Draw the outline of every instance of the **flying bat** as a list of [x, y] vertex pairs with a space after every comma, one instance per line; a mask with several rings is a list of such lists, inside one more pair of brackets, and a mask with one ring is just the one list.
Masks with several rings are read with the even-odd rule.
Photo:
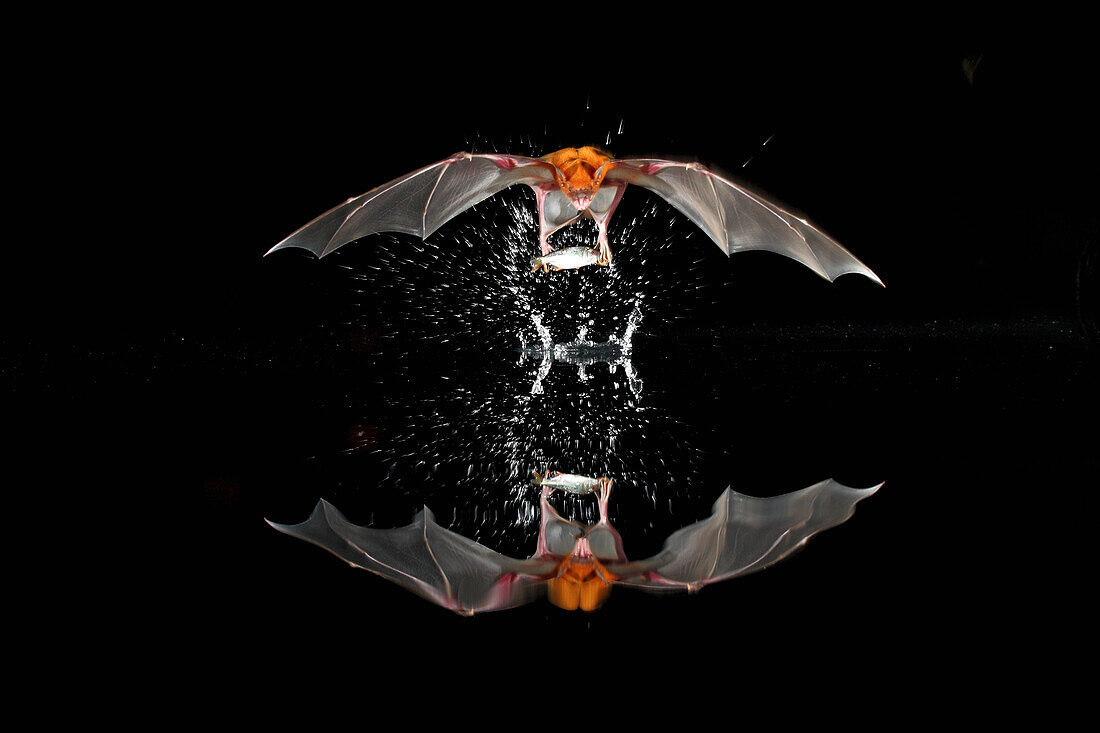
[[[304, 248], [323, 258], [343, 245], [374, 233], [399, 231], [426, 238], [452, 218], [511, 185], [524, 184], [534, 190], [539, 216], [539, 240], [542, 258], [554, 252], [549, 236], [583, 217], [594, 220], [598, 230], [596, 256], [584, 264], [610, 264], [612, 259], [607, 225], [629, 184], [657, 193], [702, 229], [726, 255], [747, 250], [766, 250], [793, 258], [830, 281], [845, 273], [859, 273], [882, 285], [879, 277], [836, 241], [804, 219], [698, 163], [646, 158], [616, 159], [604, 151], [588, 146], [580, 148], [566, 148], [538, 158], [501, 154], [477, 154], [461, 152], [357, 196], [317, 217], [272, 248], [267, 254], [288, 247]], [[581, 265], [570, 262], [564, 269]]]
[[[269, 524], [279, 531], [320, 546], [354, 566], [374, 572], [439, 605], [463, 615], [516, 607], [545, 593], [553, 604], [568, 610], [594, 610], [604, 603], [615, 583], [651, 591], [684, 590], [695, 592], [707, 585], [760, 570], [790, 555], [817, 533], [840, 524], [852, 516], [857, 502], [875, 493], [882, 484], [866, 489], [853, 489], [831, 480], [774, 498], [755, 498], [727, 489], [716, 500], [710, 517], [671, 534], [655, 557], [631, 562], [624, 553], [622, 537], [609, 521], [608, 508], [612, 479], [594, 479], [549, 471], [536, 477], [535, 483], [541, 486], [539, 540], [534, 554], [526, 559], [511, 558], [438, 525], [426, 506], [408, 526], [388, 530], [355, 526], [330, 504], [321, 499], [308, 520], [298, 525]], [[600, 519], [594, 524], [582, 524], [565, 519], [549, 504], [549, 496], [556, 490], [597, 494]]]

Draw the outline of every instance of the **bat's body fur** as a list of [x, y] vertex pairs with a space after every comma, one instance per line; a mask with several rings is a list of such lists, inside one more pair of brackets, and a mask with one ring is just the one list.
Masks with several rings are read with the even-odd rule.
[[565, 195], [580, 209], [584, 209], [596, 194], [608, 169], [603, 166], [612, 161], [612, 156], [591, 146], [587, 146], [580, 148], [565, 148], [540, 158], [552, 165], [556, 181]]

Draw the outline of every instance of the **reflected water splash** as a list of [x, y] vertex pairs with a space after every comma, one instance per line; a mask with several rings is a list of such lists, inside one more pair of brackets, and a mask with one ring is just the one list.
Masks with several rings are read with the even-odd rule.
[[578, 366], [578, 377], [581, 382], [587, 382], [589, 378], [585, 368], [589, 365], [602, 362], [608, 364], [610, 374], [614, 375], [620, 366], [624, 371], [630, 391], [636, 396], [640, 395], [643, 385], [630, 360], [633, 335], [642, 319], [640, 306], [636, 304], [627, 319], [627, 324], [621, 337], [611, 335], [606, 342], [595, 342], [587, 340], [587, 326], [580, 326], [576, 338], [571, 342], [555, 343], [549, 330], [543, 323], [540, 314], [530, 315], [540, 341], [529, 347], [522, 332], [518, 335], [521, 341], [520, 364], [527, 358], [539, 359], [540, 363], [531, 391], [531, 395], [544, 394], [543, 382], [555, 360]]
[[[541, 488], [539, 537], [535, 552], [528, 558], [511, 558], [437, 524], [431, 510], [425, 506], [408, 526], [391, 529], [376, 529], [353, 525], [329, 502], [320, 500], [309, 519], [298, 525], [269, 524], [279, 531], [320, 546], [351, 564], [382, 576], [436, 604], [462, 615], [511, 608], [530, 602], [544, 593], [553, 604], [567, 610], [594, 610], [603, 604], [615, 584], [651, 591], [697, 591], [704, 586], [761, 570], [787, 557], [817, 533], [843, 523], [853, 515], [856, 503], [874, 494], [882, 484], [865, 489], [850, 488], [830, 479], [794, 492], [771, 498], [754, 498], [728, 488], [716, 499], [710, 516], [672, 533], [655, 556], [637, 561], [628, 560], [620, 533], [611, 525], [607, 509], [613, 481], [549, 472], [535, 477]], [[574, 492], [596, 495], [600, 519], [591, 525], [564, 519], [549, 502], [556, 490], [555, 479]]]

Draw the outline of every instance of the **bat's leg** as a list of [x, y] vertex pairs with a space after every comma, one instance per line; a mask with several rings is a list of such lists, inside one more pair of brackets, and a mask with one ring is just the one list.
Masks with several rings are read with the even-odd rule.
[[596, 197], [588, 209], [588, 214], [596, 222], [598, 229], [598, 238], [599, 258], [596, 264], [603, 265], [610, 265], [612, 260], [607, 231], [608, 223], [616, 208], [627, 185], [623, 183], [610, 183], [601, 187]]
[[550, 190], [546, 187], [532, 185], [531, 187], [535, 195], [538, 213], [539, 223], [539, 239], [541, 254], [545, 255], [549, 254], [552, 250], [548, 242], [548, 237], [550, 232], [545, 220], [545, 199]]
[[545, 211], [545, 199], [551, 189], [543, 186], [531, 186], [535, 193], [539, 220], [539, 242], [542, 255], [547, 255], [553, 250], [548, 241], [548, 237], [552, 233], [553, 229], [546, 220]]
[[613, 480], [609, 478], [599, 478], [600, 485], [598, 491], [598, 506], [600, 517], [599, 523], [603, 524], [609, 524], [608, 511], [608, 506]]
[[[543, 484], [540, 496], [540, 527], [535, 557], [546, 557], [550, 555], [548, 547], [546, 543], [546, 532], [548, 524], [554, 513], [552, 508], [548, 500], [554, 489], [550, 486]], [[544, 476], [548, 476], [548, 471]]]
[[606, 266], [610, 265], [612, 260], [612, 255], [610, 250], [608, 238], [606, 230], [606, 224], [597, 220], [597, 224], [599, 232], [598, 237], [598, 241], [599, 257], [596, 263], [597, 265]]
[[581, 212], [577, 210], [561, 194], [556, 184], [542, 184], [530, 186], [535, 193], [539, 219], [539, 238], [540, 248], [543, 255], [548, 254], [554, 250], [548, 240], [550, 235], [573, 222], [581, 216]]

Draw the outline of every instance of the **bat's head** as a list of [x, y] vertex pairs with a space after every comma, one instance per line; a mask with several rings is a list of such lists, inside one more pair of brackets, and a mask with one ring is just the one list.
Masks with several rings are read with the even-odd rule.
[[616, 578], [594, 557], [582, 558], [568, 556], [561, 561], [554, 576], [547, 580], [549, 601], [556, 606], [565, 610], [575, 610], [579, 608], [585, 611], [596, 610], [605, 602], [610, 593], [612, 581]]
[[590, 205], [598, 190], [605, 174], [610, 167], [612, 156], [608, 153], [591, 146], [586, 146], [581, 148], [566, 148], [544, 156], [542, 159], [554, 166], [555, 179], [563, 192], [573, 203], [578, 210], [583, 211]]

